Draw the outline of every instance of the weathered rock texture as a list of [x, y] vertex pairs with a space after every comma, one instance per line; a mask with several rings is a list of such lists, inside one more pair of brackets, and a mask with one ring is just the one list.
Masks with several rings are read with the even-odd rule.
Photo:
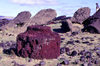
[[47, 24], [47, 22], [55, 18], [57, 15], [56, 11], [52, 9], [42, 9], [44, 10], [40, 10], [35, 16], [31, 18], [31, 23], [29, 24], [34, 24], [34, 23], [38, 25]]
[[49, 27], [45, 26], [33, 25], [35, 26], [30, 26], [28, 27], [26, 32], [22, 33], [17, 36], [17, 51], [18, 55], [24, 57], [28, 57], [36, 59], [45, 59], [43, 58], [50, 59], [57, 58], [60, 54], [60, 36], [56, 33], [51, 31]]
[[83, 31], [87, 31], [91, 33], [100, 33], [100, 8], [95, 14], [91, 16], [86, 20], [83, 22], [84, 26], [84, 27]]
[[19, 23], [24, 23], [28, 21], [29, 19], [30, 21], [31, 13], [28, 11], [25, 11], [21, 12], [13, 19], [14, 23], [18, 24]]
[[71, 20], [73, 22], [77, 23], [82, 24], [82, 22], [86, 20], [90, 15], [90, 8], [86, 7], [85, 7], [78, 9], [74, 14], [74, 15]]

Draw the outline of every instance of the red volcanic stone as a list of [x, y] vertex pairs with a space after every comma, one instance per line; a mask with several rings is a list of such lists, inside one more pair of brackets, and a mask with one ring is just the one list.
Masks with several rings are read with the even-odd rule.
[[30, 26], [28, 27], [26, 32], [22, 33], [17, 36], [17, 54], [22, 57], [29, 57], [35, 59], [44, 59], [44, 58], [48, 59], [52, 59], [57, 58], [60, 54], [60, 36], [56, 33], [51, 31], [50, 27], [45, 26], [33, 25], [35, 26]]

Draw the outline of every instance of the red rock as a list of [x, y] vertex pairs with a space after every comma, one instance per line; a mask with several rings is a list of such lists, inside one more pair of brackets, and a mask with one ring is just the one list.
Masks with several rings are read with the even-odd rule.
[[26, 32], [22, 33], [17, 36], [17, 52], [19, 56], [24, 57], [28, 57], [36, 59], [45, 59], [43, 58], [50, 59], [57, 58], [60, 54], [60, 36], [56, 33], [51, 31], [50, 28], [50, 27], [45, 26], [33, 25], [35, 26], [30, 26], [28, 27]]

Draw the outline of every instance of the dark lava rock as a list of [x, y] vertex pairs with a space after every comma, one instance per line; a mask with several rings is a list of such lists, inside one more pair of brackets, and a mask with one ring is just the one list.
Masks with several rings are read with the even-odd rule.
[[33, 59], [29, 58], [28, 62], [31, 62], [32, 60]]
[[66, 52], [69, 52], [71, 50], [67, 47], [65, 48]]
[[13, 20], [15, 24], [24, 23], [30, 20], [31, 14], [29, 11], [22, 11], [24, 12], [20, 12]]
[[81, 42], [84, 44], [89, 44], [89, 41], [83, 41], [85, 42]]
[[73, 56], [73, 57], [77, 55], [77, 51], [74, 51], [70, 52], [65, 53], [69, 56]]
[[65, 20], [67, 18], [64, 14], [63, 16], [59, 16], [53, 19], [54, 21], [59, 20]]
[[39, 65], [40, 63], [40, 66], [45, 66], [46, 63], [44, 61], [40, 61]]
[[8, 41], [0, 43], [0, 47], [2, 47], [4, 49], [16, 48], [16, 42], [14, 41]]
[[74, 14], [74, 15], [71, 20], [73, 22], [82, 24], [84, 20], [85, 21], [90, 15], [90, 8], [86, 7], [85, 7], [78, 9]]
[[97, 51], [96, 53], [100, 58], [100, 51]]
[[67, 44], [71, 44], [74, 45], [74, 41], [68, 41]]
[[30, 25], [34, 24], [34, 22], [37, 26], [38, 25], [46, 24], [57, 16], [57, 14], [55, 10], [53, 9], [42, 9], [44, 10], [40, 10], [36, 15], [31, 18], [31, 22]]
[[61, 47], [63, 48], [60, 48], [60, 54], [62, 54], [66, 52], [66, 51], [65, 47]]
[[85, 53], [86, 58], [91, 58], [92, 54], [92, 53], [88, 51], [86, 52]]
[[5, 49], [4, 48], [3, 53], [10, 55], [11, 53], [11, 49]]
[[61, 40], [64, 40], [66, 38], [61, 38]]
[[98, 61], [99, 58], [95, 58], [97, 59], [93, 58], [92, 57], [91, 62], [94, 64], [98, 64], [99, 63], [99, 59]]
[[81, 56], [80, 59], [80, 61], [84, 62], [85, 60], [85, 56]]
[[14, 65], [12, 66], [27, 66], [23, 64], [18, 64], [16, 61], [12, 61], [12, 62]]
[[72, 51], [71, 55], [69, 56], [76, 56], [77, 55], [77, 51]]
[[69, 61], [68, 60], [64, 60], [64, 61], [59, 64], [68, 65], [69, 65]]
[[80, 43], [80, 41], [79, 40], [75, 40], [76, 43]]
[[51, 31], [50, 28], [50, 27], [45, 26], [33, 25], [35, 26], [30, 26], [28, 27], [26, 32], [22, 33], [17, 36], [17, 54], [22, 57], [28, 57], [36, 59], [44, 59], [44, 58], [48, 59], [52, 59], [57, 58], [60, 54], [60, 36], [56, 33]]
[[84, 64], [79, 65], [82, 66], [84, 66]]
[[69, 28], [70, 24], [69, 26], [68, 22], [64, 21], [62, 21], [61, 29], [66, 32], [69, 32], [70, 30], [70, 26]]
[[66, 52], [69, 52], [70, 50], [70, 49], [66, 47], [62, 47], [61, 49], [60, 47], [60, 54], [62, 54]]
[[74, 60], [76, 61], [73, 62], [71, 63], [75, 65], [79, 63], [78, 60]]
[[80, 33], [78, 32], [72, 32], [71, 36], [75, 36], [76, 35]]

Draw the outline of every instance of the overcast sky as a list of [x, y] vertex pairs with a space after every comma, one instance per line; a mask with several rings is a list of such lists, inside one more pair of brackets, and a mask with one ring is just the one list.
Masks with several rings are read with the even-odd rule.
[[56, 10], [58, 17], [60, 15], [73, 16], [74, 12], [79, 8], [83, 7], [87, 7], [91, 8], [91, 16], [96, 10], [96, 8], [95, 3], [99, 3], [100, 5], [100, 0], [0, 0], [0, 16], [14, 16], [15, 17], [19, 12], [24, 11], [30, 11], [32, 13], [33, 17], [39, 10], [44, 9], [51, 8]]

